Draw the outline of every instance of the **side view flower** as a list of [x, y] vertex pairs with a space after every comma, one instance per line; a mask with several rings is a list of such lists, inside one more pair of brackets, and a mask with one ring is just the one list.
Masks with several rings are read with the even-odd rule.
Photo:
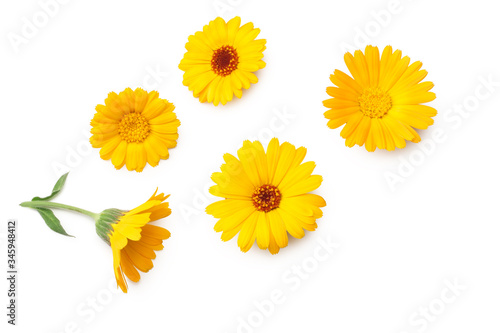
[[240, 17], [235, 17], [226, 23], [222, 18], [218, 17], [203, 27], [203, 31], [199, 31], [189, 37], [185, 47], [187, 51], [180, 63], [179, 68], [184, 71], [183, 82], [200, 102], [206, 102], [213, 103], [216, 107], [220, 102], [224, 105], [235, 96], [242, 98], [242, 88], [249, 89], [250, 85], [259, 82], [254, 72], [265, 67], [265, 62], [261, 60], [265, 49], [266, 39], [255, 39], [261, 30], [253, 27], [253, 23], [247, 23], [240, 27], [241, 21]]
[[141, 205], [129, 211], [111, 208], [98, 213], [94, 213], [83, 209], [49, 201], [59, 194], [65, 183], [68, 174], [64, 174], [57, 182], [50, 196], [44, 198], [36, 197], [29, 201], [21, 203], [20, 206], [32, 208], [38, 211], [50, 229], [63, 235], [69, 236], [64, 229], [52, 211], [52, 209], [64, 209], [78, 212], [94, 219], [97, 233], [111, 247], [113, 256], [113, 267], [117, 284], [123, 292], [127, 292], [128, 286], [124, 276], [128, 277], [131, 281], [137, 282], [141, 279], [138, 271], [147, 272], [154, 266], [152, 260], [156, 258], [156, 251], [163, 250], [163, 240], [170, 238], [170, 232], [164, 228], [149, 223], [168, 216], [171, 212], [167, 202], [163, 202], [169, 197], [155, 192], [152, 197]]
[[296, 238], [302, 238], [305, 234], [304, 230], [313, 231], [317, 228], [316, 220], [323, 215], [320, 207], [326, 206], [324, 199], [318, 195], [309, 193], [319, 187], [322, 181], [322, 177], [318, 175], [311, 175], [315, 167], [315, 162], [308, 162], [302, 163], [306, 153], [306, 148], [302, 147], [296, 149], [293, 145], [287, 142], [280, 145], [278, 139], [274, 138], [270, 141], [266, 152], [259, 141], [245, 141], [242, 148], [238, 149], [238, 159], [229, 153], [224, 155], [225, 164], [221, 165], [221, 172], [213, 173], [212, 179], [217, 185], [210, 187], [210, 193], [224, 199], [211, 204], [206, 208], [206, 212], [219, 219], [214, 228], [216, 232], [222, 232], [221, 239], [226, 242], [239, 233], [237, 242], [242, 252], [247, 252], [256, 241], [260, 249], [267, 249], [273, 254], [277, 254], [280, 249], [288, 246], [288, 234]]
[[139, 87], [135, 90], [128, 88], [118, 94], [111, 92], [103, 105], [97, 105], [95, 114], [91, 122], [92, 128], [90, 142], [94, 148], [100, 148], [100, 155], [103, 160], [110, 160], [116, 169], [121, 169], [125, 164], [129, 171], [142, 172], [147, 162], [153, 167], [157, 166], [161, 159], [169, 159], [169, 149], [177, 145], [178, 134], [177, 132], [180, 122], [174, 112], [174, 105], [166, 100], [159, 98], [158, 92], [154, 91], [148, 93]]
[[416, 143], [420, 142], [421, 138], [415, 129], [426, 129], [434, 122], [432, 118], [437, 114], [436, 109], [426, 105], [421, 105], [435, 99], [436, 95], [430, 91], [434, 85], [430, 81], [420, 82], [427, 76], [427, 71], [421, 69], [422, 63], [418, 61], [411, 64], [408, 56], [403, 57], [400, 50], [393, 51], [391, 46], [386, 46], [380, 56], [378, 47], [367, 46], [364, 53], [360, 50], [355, 51], [354, 55], [346, 53], [344, 59], [352, 77], [339, 70], [335, 70], [334, 74], [330, 76], [330, 80], [336, 86], [327, 88], [327, 92], [332, 98], [323, 101], [324, 106], [330, 109], [323, 114], [329, 120], [327, 126], [334, 129], [345, 124], [340, 134], [345, 140], [346, 146], [352, 147], [356, 144], [360, 146], [365, 145], [366, 150], [373, 152], [376, 148], [390, 150], [406, 147], [406, 140]]

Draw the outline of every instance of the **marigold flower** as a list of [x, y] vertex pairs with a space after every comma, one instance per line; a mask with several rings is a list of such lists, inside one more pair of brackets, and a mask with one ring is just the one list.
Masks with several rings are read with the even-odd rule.
[[148, 93], [139, 87], [134, 91], [128, 88], [119, 94], [111, 92], [103, 105], [97, 105], [95, 114], [91, 122], [92, 128], [90, 142], [94, 148], [100, 148], [100, 155], [103, 160], [110, 160], [116, 169], [121, 169], [125, 164], [129, 171], [141, 172], [147, 163], [154, 167], [158, 165], [160, 159], [169, 159], [169, 149], [175, 147], [179, 136], [177, 132], [180, 122], [174, 112], [174, 105], [166, 100], [159, 98], [158, 92], [154, 91]]
[[257, 240], [258, 246], [262, 249], [267, 249], [273, 254], [279, 253], [280, 248], [288, 246], [288, 234], [296, 238], [301, 238], [305, 235], [304, 230], [313, 231], [317, 228], [316, 219], [320, 218], [323, 214], [320, 208], [326, 206], [324, 199], [318, 195], [309, 193], [319, 187], [322, 181], [322, 177], [318, 175], [311, 175], [315, 167], [315, 162], [302, 162], [306, 154], [306, 148], [302, 147], [296, 149], [293, 145], [287, 142], [280, 145], [278, 139], [274, 138], [270, 142], [266, 152], [259, 141], [245, 141], [242, 148], [238, 150], [238, 159], [229, 153], [224, 155], [225, 164], [221, 165], [221, 172], [217, 172], [212, 175], [212, 179], [217, 185], [210, 187], [210, 193], [225, 199], [211, 204], [206, 208], [206, 212], [219, 219], [214, 228], [218, 232], [222, 232], [221, 239], [226, 242], [239, 233], [237, 244], [243, 252], [247, 252]]
[[155, 252], [163, 249], [163, 240], [170, 238], [170, 232], [164, 228], [150, 224], [149, 223], [163, 218], [169, 216], [171, 212], [168, 203], [164, 202], [169, 196], [162, 193], [157, 195], [157, 190], [152, 197], [143, 204], [129, 211], [125, 211], [114, 209], [109, 209], [102, 212], [96, 222], [96, 229], [99, 236], [111, 246], [113, 257], [113, 265], [116, 281], [123, 292], [127, 292], [127, 285], [124, 275], [134, 282], [138, 282], [140, 278], [138, 270], [142, 272], [148, 272], [153, 266], [152, 260], [156, 258]]
[[184, 71], [183, 84], [193, 91], [193, 96], [198, 98], [201, 103], [208, 102], [217, 106], [220, 102], [224, 105], [235, 96], [242, 98], [242, 88], [249, 89], [250, 85], [259, 82], [254, 72], [265, 67], [265, 62], [261, 60], [265, 49], [266, 39], [255, 39], [260, 32], [260, 29], [254, 29], [253, 23], [247, 23], [240, 27], [241, 19], [237, 16], [226, 23], [222, 18], [218, 17], [203, 27], [203, 31], [199, 31], [189, 37], [186, 46], [187, 51], [180, 63], [179, 68]]
[[346, 53], [344, 59], [352, 77], [339, 70], [335, 70], [334, 74], [329, 77], [335, 87], [327, 87], [327, 93], [333, 98], [323, 101], [324, 106], [331, 109], [324, 114], [328, 120], [328, 126], [333, 129], [345, 125], [340, 134], [346, 141], [346, 146], [352, 147], [356, 144], [360, 146], [364, 145], [368, 151], [373, 151], [377, 148], [391, 151], [406, 146], [406, 139], [415, 143], [420, 142], [421, 138], [415, 129], [426, 129], [434, 122], [432, 118], [438, 113], [434, 108], [421, 104], [435, 100], [435, 94], [429, 91], [434, 85], [431, 81], [421, 82], [427, 76], [427, 71], [421, 70], [422, 64], [419, 60], [411, 64], [408, 56], [403, 57], [400, 50], [393, 51], [391, 46], [385, 47], [380, 57], [378, 47], [367, 46], [364, 54], [361, 50], [354, 51], [354, 56], [350, 53]]
[[141, 279], [138, 271], [147, 272], [153, 267], [152, 260], [156, 258], [156, 251], [163, 250], [163, 240], [170, 238], [170, 232], [164, 228], [149, 223], [168, 216], [172, 212], [166, 201], [168, 195], [154, 193], [151, 198], [141, 205], [129, 211], [117, 209], [107, 209], [100, 213], [95, 213], [76, 207], [49, 201], [59, 194], [66, 180], [67, 173], [58, 180], [50, 196], [44, 198], [36, 197], [29, 201], [21, 203], [21, 206], [32, 208], [38, 211], [50, 229], [63, 235], [70, 236], [64, 229], [52, 211], [52, 209], [64, 209], [78, 212], [94, 219], [97, 233], [103, 240], [111, 246], [113, 257], [113, 267], [117, 284], [125, 294], [128, 288], [125, 276], [135, 283]]

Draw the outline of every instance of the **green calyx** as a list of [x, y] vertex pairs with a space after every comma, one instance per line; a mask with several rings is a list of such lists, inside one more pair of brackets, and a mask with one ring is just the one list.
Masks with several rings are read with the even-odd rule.
[[107, 209], [98, 214], [84, 209], [64, 204], [54, 202], [50, 201], [59, 194], [64, 186], [68, 174], [63, 174], [58, 180], [54, 186], [51, 195], [44, 197], [34, 197], [31, 201], [27, 201], [20, 204], [20, 206], [30, 208], [36, 210], [42, 217], [49, 228], [55, 232], [67, 236], [73, 237], [66, 232], [59, 220], [55, 215], [52, 210], [56, 209], [60, 209], [72, 211], [85, 215], [91, 218], [95, 221], [96, 229], [97, 234], [107, 243], [110, 244], [110, 236], [113, 231], [112, 225], [118, 222], [126, 211], [112, 208], [111, 209]]
[[101, 212], [96, 219], [96, 232], [106, 243], [110, 244], [109, 236], [110, 236], [113, 230], [112, 224], [114, 224], [118, 222], [121, 216], [123, 216], [126, 211], [112, 208], [111, 209], [107, 209]]

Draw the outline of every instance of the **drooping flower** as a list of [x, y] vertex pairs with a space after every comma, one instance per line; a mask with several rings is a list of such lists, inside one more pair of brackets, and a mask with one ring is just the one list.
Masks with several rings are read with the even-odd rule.
[[302, 147], [296, 149], [293, 145], [287, 142], [280, 145], [278, 139], [274, 138], [270, 142], [266, 152], [259, 141], [245, 141], [242, 148], [238, 149], [238, 159], [229, 153], [224, 155], [225, 164], [221, 165], [221, 172], [217, 172], [212, 175], [212, 179], [217, 185], [210, 188], [210, 193], [225, 199], [211, 204], [206, 208], [206, 212], [219, 219], [214, 228], [218, 232], [222, 232], [221, 239], [226, 242], [239, 233], [237, 242], [242, 252], [246, 252], [251, 248], [255, 241], [261, 249], [267, 249], [273, 254], [279, 253], [280, 248], [288, 246], [288, 234], [296, 238], [301, 238], [305, 235], [304, 230], [313, 231], [317, 228], [316, 219], [322, 217], [321, 207], [327, 205], [320, 195], [309, 193], [319, 187], [322, 181], [322, 177], [318, 175], [311, 175], [315, 167], [315, 162], [302, 162], [306, 154], [306, 148]]
[[21, 203], [21, 206], [31, 208], [37, 211], [51, 230], [66, 236], [70, 236], [64, 229], [52, 209], [62, 209], [79, 212], [90, 217], [94, 220], [97, 234], [107, 243], [111, 246], [113, 257], [113, 267], [117, 284], [125, 294], [128, 288], [125, 276], [134, 282], [138, 282], [141, 277], [138, 271], [147, 272], [153, 267], [152, 261], [156, 256], [155, 251], [163, 250], [163, 240], [170, 238], [170, 232], [162, 227], [154, 225], [149, 223], [169, 216], [171, 211], [166, 200], [168, 196], [155, 192], [152, 197], [143, 204], [129, 211], [117, 209], [107, 209], [98, 214], [76, 207], [50, 201], [62, 190], [68, 174], [64, 174], [56, 183], [50, 196], [42, 198], [36, 197], [29, 201]]
[[421, 69], [422, 63], [418, 61], [411, 64], [408, 56], [403, 57], [400, 50], [393, 51], [391, 46], [386, 46], [381, 56], [377, 47], [367, 46], [364, 54], [361, 50], [354, 51], [354, 56], [350, 53], [346, 53], [344, 59], [352, 77], [339, 70], [335, 70], [334, 74], [329, 77], [335, 87], [327, 87], [327, 93], [333, 98], [323, 101], [324, 106], [331, 109], [324, 114], [328, 120], [328, 126], [333, 129], [345, 125], [340, 134], [346, 141], [346, 146], [352, 147], [356, 144], [360, 146], [364, 145], [368, 151], [373, 151], [377, 148], [381, 149], [392, 150], [406, 147], [406, 140], [417, 143], [421, 140], [419, 135], [415, 129], [426, 129], [434, 123], [432, 117], [438, 113], [434, 108], [421, 104], [429, 102], [435, 99], [435, 94], [429, 91], [434, 85], [430, 81], [420, 82], [427, 76], [427, 71]]
[[159, 98], [158, 92], [154, 91], [148, 93], [139, 87], [135, 91], [129, 88], [118, 94], [111, 92], [103, 105], [97, 105], [95, 114], [91, 122], [92, 128], [90, 142], [94, 148], [100, 148], [100, 155], [102, 159], [111, 161], [115, 168], [120, 170], [125, 164], [128, 170], [141, 172], [147, 163], [154, 167], [158, 165], [160, 159], [168, 159], [169, 155], [168, 149], [176, 146], [178, 137], [177, 129], [181, 125], [174, 112], [174, 105], [166, 100]]
[[256, 84], [258, 80], [254, 72], [265, 67], [265, 62], [261, 60], [265, 49], [266, 39], [255, 39], [260, 32], [260, 29], [254, 29], [253, 23], [247, 23], [240, 27], [241, 21], [239, 17], [235, 17], [226, 23], [222, 18], [218, 17], [203, 27], [203, 31], [199, 31], [189, 37], [186, 46], [187, 51], [180, 63], [179, 68], [184, 71], [183, 84], [193, 91], [193, 96], [198, 98], [203, 103], [208, 101], [216, 106], [220, 103], [224, 105], [235, 96], [242, 98], [242, 88], [249, 89], [251, 83]]
[[163, 249], [163, 240], [170, 238], [170, 232], [162, 227], [150, 224], [148, 223], [161, 219], [170, 215], [171, 210], [165, 200], [169, 197], [162, 193], [157, 195], [156, 191], [151, 198], [143, 204], [129, 211], [123, 211], [115, 209], [111, 209], [103, 211], [96, 223], [96, 230], [100, 237], [108, 243], [111, 247], [113, 255], [113, 266], [116, 280], [118, 285], [123, 292], [127, 292], [128, 287], [124, 275], [134, 282], [138, 282], [140, 278], [138, 270], [142, 272], [148, 272], [153, 266], [152, 260], [156, 258], [155, 252]]

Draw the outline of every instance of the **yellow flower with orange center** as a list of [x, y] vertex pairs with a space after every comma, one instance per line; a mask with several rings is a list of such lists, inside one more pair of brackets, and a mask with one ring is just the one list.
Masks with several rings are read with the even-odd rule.
[[426, 129], [434, 122], [432, 118], [438, 113], [435, 108], [421, 104], [434, 100], [436, 96], [431, 90], [434, 85], [430, 81], [420, 82], [427, 76], [427, 71], [421, 69], [422, 63], [418, 61], [411, 64], [408, 56], [403, 57], [400, 50], [393, 51], [391, 46], [385, 47], [381, 56], [377, 47], [367, 46], [364, 53], [358, 49], [354, 54], [346, 53], [344, 59], [352, 77], [339, 70], [335, 70], [334, 74], [330, 76], [330, 80], [336, 86], [327, 88], [327, 92], [332, 98], [323, 101], [324, 106], [330, 109], [324, 114], [328, 120], [328, 126], [333, 129], [345, 125], [340, 134], [346, 141], [346, 146], [352, 147], [356, 144], [360, 146], [364, 145], [368, 151], [373, 151], [377, 148], [381, 149], [392, 150], [406, 147], [406, 140], [417, 143], [422, 139], [415, 129]]
[[189, 37], [186, 46], [187, 51], [179, 64], [179, 68], [184, 71], [183, 84], [193, 91], [193, 96], [198, 98], [203, 103], [208, 101], [216, 106], [220, 103], [224, 105], [235, 96], [242, 98], [242, 88], [249, 89], [250, 85], [259, 82], [254, 72], [265, 67], [265, 62], [261, 60], [265, 49], [266, 39], [255, 39], [260, 32], [260, 29], [254, 29], [253, 23], [247, 23], [240, 27], [241, 21], [239, 17], [235, 17], [226, 23], [222, 18], [218, 17], [203, 27], [203, 31], [199, 31]]
[[317, 228], [316, 220], [324, 215], [319, 207], [323, 207], [327, 204], [322, 197], [316, 194], [309, 193], [319, 187], [322, 181], [322, 177], [318, 175], [311, 175], [315, 167], [315, 162], [308, 162], [302, 163], [306, 153], [306, 148], [302, 147], [296, 149], [293, 145], [287, 142], [280, 145], [278, 139], [274, 138], [270, 141], [266, 152], [259, 141], [245, 141], [242, 148], [238, 150], [238, 159], [229, 153], [224, 155], [225, 164], [221, 165], [221, 172], [217, 172], [212, 175], [212, 180], [217, 184], [210, 188], [210, 193], [225, 199], [211, 204], [206, 208], [206, 212], [219, 219], [214, 228], [216, 232], [222, 232], [221, 239], [226, 242], [239, 233], [237, 242], [242, 252], [246, 252], [251, 248], [255, 241], [261, 249], [267, 249], [273, 254], [279, 253], [280, 248], [288, 246], [288, 235], [297, 238], [302, 238], [305, 234], [304, 230], [313, 231]]
[[119, 169], [126, 165], [127, 169], [141, 172], [147, 163], [154, 167], [158, 165], [160, 159], [169, 159], [169, 149], [177, 145], [178, 134], [177, 132], [180, 122], [174, 112], [174, 105], [166, 100], [159, 98], [158, 92], [154, 91], [148, 93], [139, 87], [134, 91], [128, 88], [119, 94], [113, 92], [109, 94], [104, 105], [97, 105], [95, 114], [91, 122], [92, 128], [90, 142], [94, 148], [100, 148], [100, 155], [102, 159], [111, 161], [115, 168]]

